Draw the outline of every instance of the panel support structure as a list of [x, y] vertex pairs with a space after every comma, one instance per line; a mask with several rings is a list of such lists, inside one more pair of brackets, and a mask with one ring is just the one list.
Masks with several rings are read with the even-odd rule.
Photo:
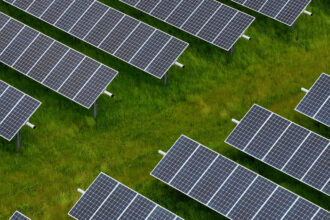
[[18, 152], [21, 148], [21, 132], [19, 131], [16, 135], [16, 149]]
[[97, 117], [97, 103], [96, 101], [93, 105], [93, 118], [96, 119]]
[[164, 84], [167, 85], [168, 79], [168, 74], [167, 72], [164, 76]]

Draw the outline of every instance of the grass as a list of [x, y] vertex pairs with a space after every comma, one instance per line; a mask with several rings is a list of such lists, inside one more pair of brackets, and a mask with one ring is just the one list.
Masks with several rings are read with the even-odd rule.
[[323, 0], [314, 0], [308, 9], [314, 12], [313, 18], [302, 14], [293, 29], [227, 1], [224, 2], [258, 17], [246, 33], [254, 39], [250, 41], [241, 40], [236, 44], [233, 56], [224, 51], [124, 5], [117, 1], [103, 0], [107, 4], [180, 38], [190, 43], [190, 47], [181, 57], [179, 61], [187, 66], [184, 70], [173, 66], [169, 72], [169, 82], [166, 86], [160, 81], [42, 22], [2, 2], [0, 4], [1, 11], [82, 52], [121, 72], [107, 89], [116, 95], [114, 99], [103, 96], [98, 100], [99, 114], [95, 122], [92, 117], [92, 110], [86, 110], [15, 71], [1, 64], [0, 79], [5, 81], [36, 98], [44, 103], [30, 121], [39, 127], [35, 130], [22, 128], [23, 147], [21, 152], [15, 152], [15, 141], [10, 142], [0, 139], [0, 219], [6, 219], [17, 209], [34, 219], [69, 219], [67, 213], [79, 198], [78, 187], [86, 189], [101, 170], [186, 219], [224, 219], [220, 215], [151, 177], [149, 174], [162, 157], [157, 153], [158, 148], [167, 151], [180, 135], [184, 134], [268, 178], [324, 208], [330, 211], [330, 201], [329, 197], [225, 144], [224, 140], [234, 128], [231, 118], [240, 119], [255, 102], [291, 120], [330, 139], [330, 129], [292, 110], [305, 94], [299, 91], [301, 87], [309, 88], [322, 72], [330, 72], [329, 60], [330, 56], [329, 30], [330, 20], [329, 10], [330, 2]]

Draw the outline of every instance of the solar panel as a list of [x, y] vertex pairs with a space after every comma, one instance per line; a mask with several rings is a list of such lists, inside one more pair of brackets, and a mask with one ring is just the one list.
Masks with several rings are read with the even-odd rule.
[[19, 131], [28, 121], [30, 117], [31, 117], [41, 104], [40, 102], [33, 98], [27, 95], [13, 87], [0, 80], [0, 136], [4, 138], [10, 142], [13, 138]]
[[[72, 49], [45, 35], [0, 12], [0, 61], [5, 64], [23, 74], [47, 87], [73, 101], [87, 108], [91, 107], [115, 77], [118, 72]], [[17, 4], [24, 1], [15, 1]]]
[[[305, 10], [311, 1], [312, 0], [257, 0], [259, 1], [251, 0], [231, 0], [234, 2], [260, 13], [278, 21], [287, 25], [292, 26], [298, 18]], [[307, 14], [312, 15], [308, 11]]]
[[9, 220], [29, 220], [31, 219], [27, 217], [18, 211], [16, 211], [11, 217]]
[[257, 105], [253, 105], [249, 111], [239, 123], [226, 140], [225, 142], [242, 151], [291, 176], [318, 190], [330, 195], [328, 185], [330, 177], [330, 141], [288, 120]]
[[152, 1], [148, 0], [120, 0], [120, 1], [163, 21], [212, 44], [227, 51], [231, 49], [236, 42], [243, 36], [245, 37], [244, 33], [254, 20], [255, 18], [242, 12], [213, 0], [156, 0]]
[[68, 214], [75, 219], [134, 219], [138, 220], [147, 219], [161, 219], [168, 220], [181, 219], [181, 218], [160, 206], [136, 192], [103, 173], [100, 173], [83, 195], [73, 207]]
[[[100, 2], [92, 0], [62, 0], [46, 1], [45, 5], [41, 5], [40, 1], [18, 0], [13, 1], [5, 0], [8, 3], [82, 40], [116, 57], [157, 78], [161, 79], [167, 72], [171, 66], [175, 64], [188, 45], [188, 44], [178, 39], [152, 27], [118, 11]], [[17, 4], [23, 1], [25, 4]]]
[[295, 110], [307, 116], [320, 122], [329, 127], [330, 127], [330, 76], [324, 73], [323, 72], [318, 79], [307, 93], [298, 105]]
[[329, 212], [304, 199], [231, 160], [217, 153], [187, 137], [182, 135], [169, 150], [151, 173], [152, 176], [205, 205], [230, 219], [310, 219], [314, 216], [320, 219], [330, 216]]

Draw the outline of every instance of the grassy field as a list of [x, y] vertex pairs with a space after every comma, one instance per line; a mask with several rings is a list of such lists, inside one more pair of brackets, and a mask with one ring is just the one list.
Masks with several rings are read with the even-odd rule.
[[222, 1], [253, 15], [257, 18], [246, 34], [252, 37], [251, 41], [239, 40], [232, 56], [224, 51], [124, 5], [116, 0], [104, 0], [105, 3], [182, 39], [190, 43], [189, 47], [179, 60], [186, 68], [172, 67], [169, 73], [169, 83], [165, 87], [163, 82], [104, 53], [2, 2], [0, 4], [1, 11], [82, 52], [119, 71], [119, 74], [108, 89], [116, 95], [114, 99], [103, 96], [98, 100], [99, 114], [96, 122], [92, 117], [92, 110], [86, 110], [15, 71], [0, 64], [0, 78], [44, 103], [30, 121], [39, 127], [35, 130], [22, 128], [23, 146], [21, 152], [15, 152], [15, 141], [8, 142], [0, 138], [0, 219], [7, 219], [17, 209], [34, 219], [69, 219], [67, 213], [79, 198], [78, 187], [86, 189], [97, 175], [102, 171], [186, 219], [223, 219], [223, 217], [148, 175], [162, 157], [157, 152], [158, 148], [167, 151], [182, 133], [268, 178], [330, 211], [330, 201], [329, 197], [223, 143], [235, 125], [230, 118], [240, 119], [255, 102], [291, 120], [330, 139], [330, 129], [294, 111], [295, 107], [304, 95], [300, 90], [301, 87], [309, 88], [322, 72], [330, 72], [330, 3], [326, 0], [314, 0], [308, 8], [315, 14], [311, 17], [303, 15], [299, 18], [294, 29], [226, 1]]

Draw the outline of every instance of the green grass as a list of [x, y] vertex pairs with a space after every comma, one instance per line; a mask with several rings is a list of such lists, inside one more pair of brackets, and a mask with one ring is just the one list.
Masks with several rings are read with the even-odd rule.
[[322, 72], [330, 72], [329, 60], [330, 56], [329, 30], [330, 20], [330, 3], [325, 0], [314, 0], [308, 9], [314, 12], [313, 17], [302, 15], [298, 20], [294, 30], [277, 22], [233, 4], [228, 1], [224, 2], [258, 17], [246, 34], [252, 37], [251, 41], [241, 40], [236, 44], [233, 56], [222, 50], [113, 0], [103, 1], [108, 4], [190, 43], [189, 47], [179, 61], [187, 66], [184, 70], [173, 66], [169, 72], [169, 83], [164, 87], [163, 82], [124, 63], [2, 2], [0, 4], [0, 10], [58, 40], [96, 59], [120, 72], [108, 89], [116, 95], [114, 100], [103, 96], [98, 100], [99, 114], [95, 122], [92, 117], [92, 110], [87, 110], [9, 68], [1, 64], [0, 79], [5, 81], [36, 98], [44, 103], [30, 121], [39, 127], [35, 130], [22, 128], [23, 147], [21, 152], [15, 152], [15, 141], [10, 142], [0, 139], [0, 219], [6, 219], [17, 209], [34, 219], [69, 219], [67, 213], [79, 198], [78, 187], [86, 189], [101, 170], [106, 173], [186, 219], [223, 219], [220, 215], [148, 175], [162, 157], [157, 152], [158, 148], [167, 151], [180, 135], [184, 134], [285, 187], [330, 211], [330, 199], [325, 195], [254, 159], [223, 142], [235, 126], [230, 118], [240, 119], [255, 102], [291, 120], [330, 139], [330, 129], [294, 111], [294, 108], [304, 95], [300, 90], [301, 87], [309, 88]]

